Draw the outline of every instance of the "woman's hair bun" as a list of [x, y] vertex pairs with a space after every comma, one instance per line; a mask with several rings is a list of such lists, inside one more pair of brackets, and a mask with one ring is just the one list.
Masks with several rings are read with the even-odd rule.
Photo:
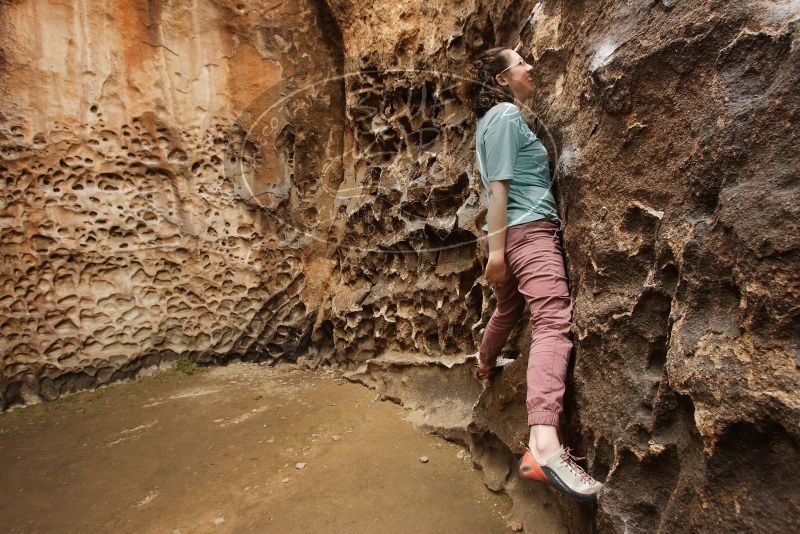
[[475, 70], [474, 74], [476, 78], [471, 85], [470, 95], [473, 102], [473, 108], [477, 118], [481, 118], [489, 108], [501, 102], [513, 102], [514, 97], [508, 86], [500, 86], [494, 76], [508, 67], [509, 59], [505, 53], [506, 47], [494, 47], [481, 53], [471, 61]]

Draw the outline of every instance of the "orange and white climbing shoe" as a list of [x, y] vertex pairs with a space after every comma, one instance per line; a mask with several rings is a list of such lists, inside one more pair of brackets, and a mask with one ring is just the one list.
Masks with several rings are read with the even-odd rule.
[[519, 470], [522, 477], [545, 483], [560, 491], [575, 500], [583, 502], [593, 501], [603, 489], [603, 484], [597, 481], [587, 474], [575, 461], [583, 458], [572, 455], [571, 450], [562, 446], [559, 451], [545, 463], [541, 465], [535, 460], [530, 450], [526, 445], [526, 450], [521, 459]]
[[520, 460], [519, 467], [519, 473], [521, 477], [537, 481], [549, 485], [549, 480], [539, 465], [534, 458], [532, 452], [526, 444], [524, 454]]

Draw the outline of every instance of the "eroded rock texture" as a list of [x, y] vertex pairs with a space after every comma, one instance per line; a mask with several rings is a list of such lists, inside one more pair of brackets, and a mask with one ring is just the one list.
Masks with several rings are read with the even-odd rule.
[[800, 465], [798, 314], [800, 298], [797, 269], [800, 234], [798, 226], [798, 107], [800, 63], [797, 3], [727, 2], [614, 4], [595, 13], [588, 4], [582, 11], [567, 3], [540, 6], [551, 31], [533, 29], [525, 44], [534, 56], [544, 59], [539, 75], [549, 128], [560, 133], [560, 202], [568, 223], [565, 238], [575, 301], [575, 330], [578, 346], [569, 423], [575, 437], [580, 437], [594, 470], [607, 475], [608, 488], [597, 521], [603, 530], [644, 532], [685, 530], [788, 531], [798, 528], [800, 495], [792, 482]]
[[[3, 362], [0, 390], [1, 406], [43, 398], [135, 374], [141, 367], [182, 356], [205, 360], [235, 357], [276, 359], [307, 343], [328, 267], [324, 242], [310, 240], [303, 228], [317, 228], [341, 177], [343, 87], [335, 74], [341, 71], [341, 39], [323, 4], [296, 2], [268, 6], [260, 2], [203, 2], [117, 1], [108, 3], [37, 0], [2, 4], [0, 144], [2, 272], [0, 302]], [[300, 87], [310, 88], [287, 104], [280, 99]]]
[[181, 356], [207, 361], [238, 357], [346, 367], [352, 376], [416, 410], [420, 423], [468, 444], [490, 487], [513, 495], [516, 519], [535, 532], [531, 507], [549, 497], [514, 478], [513, 461], [527, 435], [524, 412], [528, 333], [523, 320], [506, 354], [517, 359], [485, 390], [465, 370], [495, 303], [482, 277], [485, 252], [475, 242], [484, 218], [467, 90], [470, 60], [482, 49], [505, 44], [534, 60], [537, 90], [525, 114], [551, 154], [575, 308], [575, 355], [564, 422], [565, 436], [608, 488], [595, 510], [561, 501], [572, 531], [631, 532], [796, 531], [800, 505], [796, 482], [800, 457], [798, 226], [798, 3], [794, 1], [478, 1], [451, 2], [334, 0], [273, 3], [250, 1], [120, 1], [106, 4], [26, 1], [2, 3], [0, 166], [3, 181], [1, 299], [3, 407], [129, 376], [147, 365]]
[[[476, 233], [478, 188], [466, 142], [457, 142], [461, 130], [470, 136], [471, 118], [445, 111], [467, 103], [438, 73], [459, 74], [476, 51], [495, 44], [514, 46], [535, 60], [538, 87], [529, 117], [553, 157], [575, 309], [576, 352], [567, 402], [566, 435], [608, 487], [595, 515], [563, 502], [575, 531], [594, 525], [606, 532], [737, 531], [789, 531], [798, 528], [800, 497], [794, 483], [800, 461], [798, 374], [798, 154], [798, 6], [796, 2], [547, 2], [430, 4], [422, 2], [401, 2], [369, 9], [355, 2], [330, 2], [342, 27], [348, 57], [360, 57], [377, 48], [384, 60], [374, 73], [362, 72], [359, 85], [347, 84], [349, 118], [359, 156], [345, 166], [347, 179], [377, 192], [354, 212], [366, 226], [348, 229], [353, 243], [365, 232], [385, 242], [400, 210], [408, 230], [415, 214], [427, 218], [413, 246], [450, 245]], [[450, 352], [478, 317], [485, 321], [492, 306], [473, 258], [483, 254], [472, 245], [474, 254], [446, 248], [435, 256], [423, 253], [401, 261], [350, 252], [339, 264], [356, 266], [340, 280], [365, 295], [348, 324], [360, 324], [368, 351], [390, 348]], [[524, 356], [509, 366], [503, 377], [479, 397], [467, 432], [474, 438], [500, 441], [517, 454], [524, 439], [524, 360], [529, 340], [521, 330], [514, 348]], [[412, 295], [419, 315], [430, 318], [418, 327], [385, 330], [386, 312]], [[431, 102], [412, 125], [413, 142], [396, 102], [424, 85]], [[360, 135], [358, 113], [364, 98], [374, 107], [371, 132]], [[390, 398], [402, 389], [373, 377], [374, 384]], [[369, 152], [375, 146], [392, 154], [383, 164]], [[409, 70], [399, 88], [391, 73], [398, 67]], [[408, 394], [410, 407], [426, 412], [420, 396]], [[369, 340], [372, 327], [395, 338]], [[414, 151], [417, 139], [431, 143], [421, 155]], [[421, 210], [415, 202], [419, 182], [423, 183]], [[406, 284], [395, 280], [410, 270]]]

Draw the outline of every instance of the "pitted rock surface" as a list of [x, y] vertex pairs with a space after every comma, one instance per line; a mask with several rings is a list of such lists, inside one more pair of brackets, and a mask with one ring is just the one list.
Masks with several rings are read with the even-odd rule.
[[[474, 460], [487, 468], [487, 484], [511, 493], [517, 508], [540, 498], [508, 474], [527, 434], [524, 417], [525, 368], [530, 335], [523, 320], [504, 355], [517, 358], [494, 383], [479, 392], [464, 369], [445, 364], [440, 375], [455, 381], [453, 414], [436, 388], [436, 373], [422, 367], [474, 353], [494, 302], [482, 276], [485, 252], [475, 241], [485, 217], [474, 155], [474, 125], [464, 81], [476, 53], [495, 45], [510, 46], [533, 61], [536, 92], [524, 113], [551, 156], [574, 307], [574, 359], [569, 371], [563, 436], [607, 487], [595, 511], [561, 501], [575, 532], [796, 531], [800, 507], [796, 483], [800, 461], [800, 322], [798, 170], [799, 16], [798, 2], [546, 1], [310, 1], [273, 6], [255, 2], [119, 2], [112, 8], [20, 1], [3, 4], [0, 58], [2, 207], [2, 405], [46, 398], [134, 374], [142, 367], [184, 355], [207, 362], [237, 357], [340, 366], [419, 412], [420, 421], [472, 446]], [[414, 394], [415, 378], [430, 391]]]
[[[341, 68], [341, 39], [324, 6], [306, 2], [267, 7], [259, 3], [173, 2], [114, 2], [113, 8], [94, 3], [15, 2], [2, 5], [3, 43], [0, 171], [3, 177], [2, 238], [2, 406], [57, 397], [63, 393], [135, 375], [139, 369], [181, 356], [206, 361], [236, 358], [274, 360], [295, 353], [308, 338], [330, 266], [323, 243], [307, 240], [303, 228], [315, 227], [342, 175], [339, 160], [344, 112], [343, 91], [336, 82], [313, 85], [306, 97], [283, 103], [278, 92], [307, 87], [309, 76], [335, 79]], [[297, 52], [316, 41], [313, 55]]]

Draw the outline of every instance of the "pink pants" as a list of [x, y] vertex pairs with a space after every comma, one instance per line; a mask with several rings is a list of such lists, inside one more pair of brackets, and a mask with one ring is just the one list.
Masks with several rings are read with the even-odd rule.
[[[541, 424], [557, 426], [563, 403], [567, 365], [573, 344], [570, 335], [572, 307], [562, 253], [560, 224], [543, 219], [508, 227], [506, 231], [505, 259], [513, 278], [495, 290], [497, 305], [485, 329], [479, 352], [481, 364], [493, 366], [511, 331], [522, 316], [527, 305], [530, 314], [531, 340], [527, 371], [527, 390], [526, 403], [529, 425]], [[482, 241], [488, 252], [488, 233], [483, 231]]]

